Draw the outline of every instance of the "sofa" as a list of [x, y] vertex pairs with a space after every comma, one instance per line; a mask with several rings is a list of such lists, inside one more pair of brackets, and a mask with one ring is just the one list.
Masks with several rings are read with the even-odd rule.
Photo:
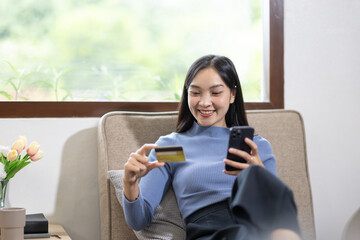
[[[125, 221], [121, 205], [122, 175], [123, 167], [130, 154], [145, 143], [153, 143], [161, 136], [174, 131], [178, 112], [123, 112], [119, 111], [108, 113], [101, 117], [98, 127], [98, 176], [100, 203], [101, 233], [101, 240], [122, 239], [185, 239], [185, 226], [181, 218], [172, 189], [167, 193], [155, 213], [153, 223], [142, 231], [136, 232], [129, 228]], [[279, 178], [285, 182], [293, 191], [298, 211], [298, 217], [304, 240], [315, 240], [315, 232], [313, 206], [308, 169], [305, 136], [303, 119], [298, 112], [290, 110], [252, 110], [247, 112], [249, 124], [255, 128], [255, 133], [261, 135], [271, 143], [276, 160]]]

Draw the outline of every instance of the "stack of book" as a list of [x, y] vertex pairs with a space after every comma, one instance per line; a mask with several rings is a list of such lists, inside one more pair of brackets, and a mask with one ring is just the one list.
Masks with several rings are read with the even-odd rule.
[[27, 214], [26, 217], [26, 222], [24, 230], [24, 238], [26, 239], [39, 238], [50, 238], [50, 236], [48, 226], [48, 221], [45, 217], [43, 213], [39, 213], [35, 214]]

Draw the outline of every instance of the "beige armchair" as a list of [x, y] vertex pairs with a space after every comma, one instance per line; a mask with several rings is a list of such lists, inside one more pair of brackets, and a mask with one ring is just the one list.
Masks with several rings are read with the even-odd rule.
[[[167, 134], [175, 130], [175, 125], [177, 117], [177, 112], [154, 113], [124, 112], [112, 112], [103, 116], [99, 122], [98, 133], [99, 170], [98, 175], [100, 199], [101, 227], [101, 240], [120, 239], [137, 239], [136, 235], [127, 225], [124, 219], [122, 208], [117, 198], [115, 189], [113, 185], [110, 181], [108, 171], [122, 169], [130, 153], [138, 148], [145, 143], [153, 143], [162, 135]], [[254, 127], [257, 134], [261, 135], [271, 143], [276, 160], [279, 178], [283, 180], [293, 191], [298, 209], [299, 222], [303, 233], [304, 240], [315, 240], [315, 233], [312, 198], [308, 171], [304, 127], [302, 118], [298, 112], [287, 110], [266, 110], [264, 111], [247, 111], [250, 125]]]

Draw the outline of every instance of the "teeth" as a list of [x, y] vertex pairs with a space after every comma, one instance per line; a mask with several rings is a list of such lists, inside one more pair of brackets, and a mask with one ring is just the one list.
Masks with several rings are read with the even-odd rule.
[[209, 114], [213, 112], [212, 110], [200, 110], [200, 112], [205, 114]]

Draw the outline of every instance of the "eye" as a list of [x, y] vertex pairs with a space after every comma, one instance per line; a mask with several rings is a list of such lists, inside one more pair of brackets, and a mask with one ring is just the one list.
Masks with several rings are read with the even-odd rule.
[[212, 92], [212, 94], [216, 96], [216, 95], [220, 95], [222, 92], [223, 91], [219, 91], [215, 92]]
[[192, 91], [188, 92], [191, 94], [189, 95], [196, 96], [200, 94], [199, 92]]

